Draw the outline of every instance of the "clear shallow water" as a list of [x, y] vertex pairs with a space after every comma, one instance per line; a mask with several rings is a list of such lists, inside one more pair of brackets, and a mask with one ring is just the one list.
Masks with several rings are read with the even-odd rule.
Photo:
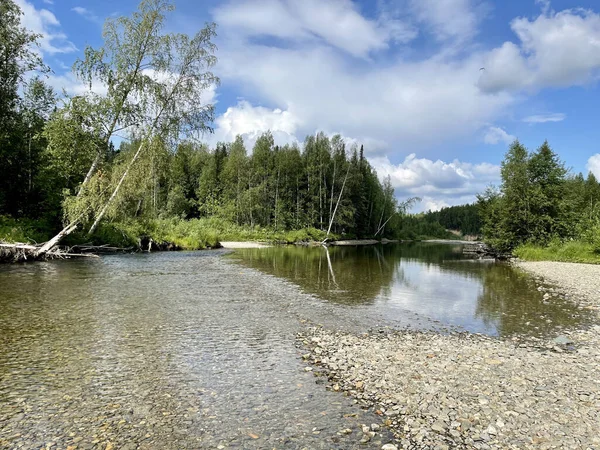
[[[105, 450], [109, 442], [117, 449], [159, 449], [236, 448], [359, 448], [359, 424], [377, 422], [377, 417], [354, 406], [349, 398], [326, 390], [307, 372], [295, 344], [295, 333], [304, 326], [298, 320], [305, 312], [324, 311], [322, 302], [301, 295], [269, 277], [225, 261], [219, 252], [198, 252], [104, 257], [98, 260], [60, 261], [22, 265], [0, 266], [0, 448], [50, 448], [63, 448], [76, 444], [78, 449], [95, 448]], [[387, 438], [383, 435], [366, 448], [380, 448]], [[338, 433], [347, 427], [355, 430], [350, 436]]]
[[[240, 251], [224, 258], [222, 252], [169, 253], [111, 256], [93, 260], [77, 260], [0, 266], [0, 448], [51, 448], [106, 449], [109, 442], [117, 449], [153, 449], [242, 448], [291, 448], [328, 449], [379, 448], [390, 439], [384, 435], [361, 447], [359, 426], [382, 420], [356, 407], [348, 397], [324, 389], [306, 369], [294, 339], [307, 320], [334, 328], [361, 331], [382, 325], [430, 328], [433, 320], [475, 331], [508, 336], [517, 333], [553, 333], [557, 327], [585, 324], [586, 316], [567, 302], [545, 303], [529, 278], [505, 265], [466, 261], [457, 246], [422, 244], [355, 248], [280, 248]], [[348, 427], [355, 431], [349, 435], [339, 432]], [[297, 286], [314, 295], [299, 294]]]
[[464, 256], [460, 245], [425, 243], [411, 243], [380, 246], [315, 248], [279, 247], [264, 249], [243, 249], [231, 255], [245, 265], [291, 281], [304, 290], [330, 302], [347, 305], [366, 312], [376, 313], [391, 320], [406, 321], [418, 328], [429, 322], [425, 318], [464, 330], [496, 336], [530, 335], [541, 336], [559, 332], [562, 327], [580, 326], [590, 321], [590, 315], [567, 301], [554, 298], [546, 302], [530, 277], [521, 271], [503, 263], [474, 260]]

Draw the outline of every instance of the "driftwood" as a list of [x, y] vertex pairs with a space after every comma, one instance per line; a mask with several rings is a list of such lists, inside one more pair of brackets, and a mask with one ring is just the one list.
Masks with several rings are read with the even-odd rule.
[[69, 248], [70, 252], [81, 254], [87, 254], [92, 253], [96, 254], [113, 253], [126, 253], [131, 252], [137, 250], [133, 247], [128, 247], [124, 248], [111, 246], [107, 244], [101, 245], [93, 245], [89, 243], [83, 244], [75, 245]]
[[41, 247], [33, 245], [19, 243], [13, 244], [0, 243], [0, 262], [10, 263], [31, 261], [53, 259], [65, 259], [79, 257], [98, 257], [98, 255], [86, 253], [72, 253], [68, 250], [66, 251], [58, 248], [54, 248], [41, 254], [39, 251]]

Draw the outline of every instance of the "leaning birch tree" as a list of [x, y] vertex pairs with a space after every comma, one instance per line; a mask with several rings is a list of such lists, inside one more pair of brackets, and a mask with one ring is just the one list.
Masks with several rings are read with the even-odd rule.
[[[107, 144], [116, 132], [124, 130], [140, 142], [139, 146], [101, 208], [94, 214], [89, 233], [93, 233], [117, 196], [132, 167], [154, 139], [173, 141], [212, 131], [210, 124], [214, 117], [214, 105], [208, 101], [206, 93], [220, 81], [210, 70], [216, 62], [215, 52], [216, 48], [212, 41], [216, 35], [216, 25], [210, 22], [193, 37], [183, 34], [162, 34], [166, 12], [173, 10], [173, 6], [163, 0], [143, 0], [137, 12], [130, 18], [120, 18], [108, 22], [104, 33], [105, 45], [101, 50], [86, 49], [86, 58], [75, 66], [76, 72], [91, 83], [102, 79], [108, 88], [105, 96], [92, 95], [91, 100], [95, 107], [95, 119], [102, 123], [105, 131], [104, 139]], [[86, 207], [81, 207], [63, 230], [38, 250], [37, 256], [41, 257], [59, 243], [62, 238], [74, 231], [87, 213]], [[100, 153], [92, 164], [79, 192], [82, 204], [86, 204], [84, 188], [94, 175], [102, 156]]]
[[[118, 133], [129, 129], [139, 124], [144, 112], [139, 99], [154, 81], [151, 76], [167, 46], [168, 37], [161, 34], [164, 24], [166, 14], [174, 9], [173, 5], [165, 0], [143, 0], [139, 5], [138, 10], [129, 17], [108, 18], [103, 29], [104, 46], [97, 49], [90, 47], [85, 48], [84, 58], [77, 60], [73, 67], [76, 76], [89, 87], [90, 92], [86, 96], [94, 111], [93, 122], [98, 129], [103, 145], [98, 148], [94, 159], [76, 195], [81, 196], [94, 173], [98, 168], [112, 138]], [[93, 92], [106, 90], [106, 95], [98, 95]]]

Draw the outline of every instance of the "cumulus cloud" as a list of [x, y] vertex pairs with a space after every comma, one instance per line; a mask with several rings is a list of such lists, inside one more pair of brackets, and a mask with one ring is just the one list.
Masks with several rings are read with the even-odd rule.
[[600, 178], [600, 153], [592, 156], [588, 159], [587, 165], [586, 167], [588, 171], [593, 173], [599, 180]]
[[42, 36], [39, 41], [42, 52], [50, 54], [65, 53], [76, 51], [75, 45], [67, 39], [67, 37], [61, 30], [60, 22], [53, 13], [45, 9], [38, 9], [32, 4], [26, 0], [15, 0], [15, 2], [23, 12], [22, 21], [22, 25], [29, 30]]
[[254, 106], [244, 100], [240, 100], [236, 106], [229, 107], [226, 112], [215, 119], [215, 133], [209, 139], [209, 143], [224, 142], [232, 142], [237, 135], [241, 135], [248, 150], [251, 150], [260, 135], [268, 131], [272, 133], [277, 144], [281, 145], [298, 142], [296, 134], [300, 124], [299, 118], [290, 110], [272, 109], [260, 106]]
[[499, 127], [491, 126], [486, 132], [484, 137], [484, 141], [486, 144], [495, 145], [499, 143], [510, 144], [516, 140], [516, 136], [509, 134], [503, 129]]
[[293, 0], [244, 0], [240, 1], [231, 1], [215, 10], [214, 15], [217, 22], [224, 28], [233, 29], [242, 34], [254, 36], [272, 36], [277, 38], [310, 41], [320, 40], [334, 47], [357, 57], [364, 57], [372, 51], [387, 48], [389, 39], [405, 41], [415, 38], [415, 31], [408, 26], [404, 27], [400, 22], [388, 20], [386, 15], [378, 21], [365, 18], [358, 12], [354, 3], [349, 0], [330, 0], [326, 2], [319, 0], [304, 0], [300, 2]]
[[509, 94], [488, 95], [476, 87], [479, 60], [469, 60], [459, 63], [444, 62], [433, 59], [416, 62], [397, 61], [385, 67], [355, 67], [330, 49], [318, 46], [307, 48], [283, 48], [263, 46], [246, 42], [240, 46], [230, 42], [221, 46], [220, 73], [225, 80], [240, 86], [245, 94], [257, 97], [284, 110], [291, 107], [303, 121], [303, 133], [308, 134], [317, 129], [335, 130], [344, 135], [378, 139], [388, 143], [400, 142], [412, 148], [420, 148], [470, 136], [495, 119], [515, 99]]
[[428, 30], [435, 36], [438, 41], [457, 40], [461, 42], [469, 40], [477, 34], [480, 22], [484, 15], [485, 8], [483, 4], [474, 0], [411, 0], [410, 5], [418, 21], [425, 25]]
[[50, 74], [46, 80], [46, 83], [53, 88], [58, 93], [66, 92], [70, 96], [83, 95], [91, 92], [100, 95], [106, 95], [108, 91], [107, 86], [97, 80], [93, 81], [91, 88], [91, 90], [89, 85], [82, 83], [71, 71], [61, 75], [54, 74]]
[[392, 164], [387, 157], [377, 157], [371, 158], [371, 162], [381, 177], [389, 176], [398, 196], [403, 198], [418, 196], [423, 198], [423, 202], [417, 208], [422, 210], [433, 209], [438, 209], [444, 206], [466, 203], [474, 201], [476, 194], [483, 192], [488, 185], [500, 183], [500, 167], [489, 163], [472, 164], [455, 160], [449, 163], [439, 160], [435, 161], [424, 158], [419, 158], [413, 153], [406, 157], [404, 161], [399, 164]]
[[507, 41], [499, 48], [492, 50], [484, 59], [485, 70], [478, 85], [485, 91], [494, 92], [505, 90], [519, 90], [524, 89], [535, 90], [547, 87], [561, 87], [585, 84], [598, 79], [600, 67], [600, 15], [590, 10], [572, 9], [556, 12], [544, 7], [544, 12], [534, 20], [526, 18], [516, 18], [511, 23], [511, 28], [519, 40], [519, 45]]
[[566, 119], [566, 115], [562, 113], [553, 113], [551, 114], [534, 115], [523, 118], [523, 122], [534, 124], [540, 123], [555, 122], [560, 122]]

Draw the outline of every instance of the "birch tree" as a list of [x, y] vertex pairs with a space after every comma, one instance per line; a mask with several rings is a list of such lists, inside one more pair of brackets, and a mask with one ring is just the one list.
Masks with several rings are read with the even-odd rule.
[[[108, 88], [106, 96], [90, 95], [90, 101], [95, 107], [93, 120], [102, 124], [104, 141], [108, 143], [116, 131], [124, 130], [139, 140], [140, 144], [101, 208], [95, 215], [88, 233], [93, 233], [116, 198], [132, 167], [154, 138], [171, 143], [181, 139], [212, 131], [210, 124], [214, 116], [214, 107], [206, 98], [206, 91], [214, 87], [219, 80], [210, 70], [216, 62], [215, 52], [216, 48], [212, 41], [216, 34], [216, 25], [210, 22], [193, 37], [183, 34], [162, 34], [166, 14], [174, 7], [163, 0], [142, 0], [137, 12], [130, 18], [120, 18], [108, 21], [104, 31], [105, 45], [100, 50], [86, 49], [86, 59], [75, 65], [75, 71], [92, 85], [98, 79], [105, 82]], [[38, 257], [47, 252], [65, 236], [74, 230], [81, 217], [78, 216], [57, 235], [38, 251]], [[81, 188], [88, 184], [97, 168], [101, 155], [92, 163]]]

